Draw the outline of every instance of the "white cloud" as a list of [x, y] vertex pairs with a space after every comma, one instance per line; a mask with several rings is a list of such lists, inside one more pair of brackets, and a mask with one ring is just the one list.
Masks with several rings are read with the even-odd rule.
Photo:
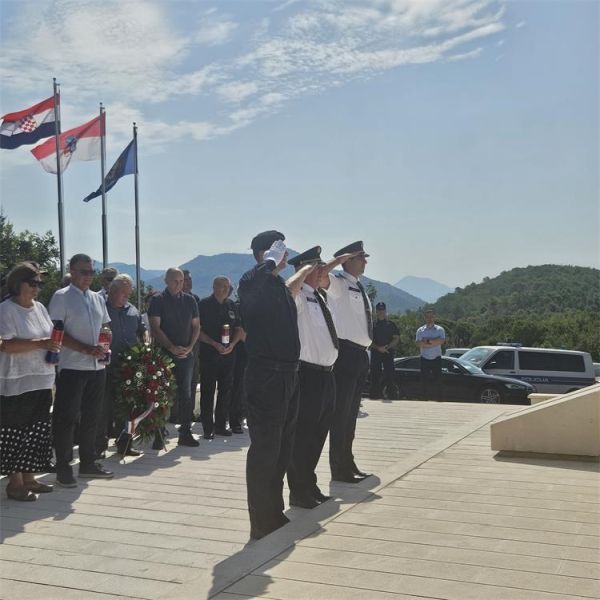
[[515, 28], [521, 28], [525, 26], [526, 25], [526, 21], [519, 21], [515, 26]]
[[214, 11], [210, 11], [210, 16], [204, 18], [200, 24], [199, 28], [194, 37], [194, 39], [197, 43], [212, 46], [223, 44], [229, 41], [238, 26], [235, 22], [224, 17], [213, 17]]
[[[283, 2], [250, 20], [236, 22], [236, 15], [222, 14], [216, 7], [205, 10], [190, 2], [187, 25], [176, 27], [169, 9], [172, 4], [158, 0], [106, 0], [100, 3], [95, 0], [34, 0], [19, 4], [19, 13], [2, 43], [0, 67], [3, 89], [15, 98], [35, 97], [40, 93], [40, 83], [55, 73], [62, 84], [65, 102], [64, 121], [86, 120], [96, 112], [98, 99], [108, 106], [110, 137], [119, 145], [130, 135], [132, 119], [142, 126], [146, 140], [157, 148], [173, 140], [190, 137], [199, 141], [230, 133], [282, 108], [297, 97], [317, 93], [405, 65], [475, 58], [483, 51], [482, 41], [503, 30], [504, 5], [496, 0], [315, 0]], [[177, 101], [185, 96], [204, 97], [192, 119], [178, 119]], [[161, 104], [169, 102], [169, 109], [159, 118]], [[236, 44], [223, 45], [235, 34]]]
[[259, 89], [257, 82], [232, 82], [219, 86], [216, 90], [221, 97], [230, 102], [238, 103], [257, 93]]

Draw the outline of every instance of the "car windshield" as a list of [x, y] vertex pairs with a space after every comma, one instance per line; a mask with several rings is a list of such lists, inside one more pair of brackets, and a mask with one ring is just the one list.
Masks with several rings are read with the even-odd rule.
[[461, 356], [460, 359], [461, 362], [468, 362], [478, 367], [484, 362], [486, 358], [490, 356], [496, 349], [492, 348], [477, 347], [470, 350]]
[[463, 367], [469, 371], [469, 373], [474, 374], [481, 374], [484, 372], [478, 367], [471, 363], [466, 361], [465, 361], [462, 356], [460, 359], [457, 359], [457, 362]]

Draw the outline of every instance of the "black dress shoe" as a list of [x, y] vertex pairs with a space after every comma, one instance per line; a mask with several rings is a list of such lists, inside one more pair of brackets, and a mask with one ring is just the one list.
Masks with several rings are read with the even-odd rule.
[[238, 434], [243, 434], [244, 432], [243, 428], [242, 427], [238, 425], [239, 426], [233, 426], [231, 430], [232, 430], [233, 433]]
[[232, 436], [232, 430], [227, 428], [215, 428], [215, 434], [222, 436]]
[[210, 432], [207, 432], [203, 434], [203, 438], [207, 440], [211, 440], [214, 439], [215, 436], [214, 433]]
[[313, 491], [313, 496], [321, 503], [322, 503], [326, 502], [332, 498], [331, 496], [328, 496], [324, 494], [318, 489], [315, 491]]
[[355, 476], [363, 478], [363, 479], [371, 476], [373, 474], [360, 471], [358, 468], [353, 471], [353, 472]]
[[257, 540], [262, 538], [274, 531], [284, 526], [291, 521], [282, 513], [266, 528], [261, 528], [251, 525], [251, 531], [250, 536], [251, 540]]
[[357, 476], [353, 474], [336, 474], [332, 476], [332, 480], [340, 482], [356, 484], [364, 480], [364, 478]]
[[199, 446], [199, 442], [195, 439], [191, 433], [184, 434], [179, 435], [178, 441], [178, 445], [180, 446], [195, 447]]
[[[141, 452], [138, 451], [132, 448], [130, 445], [128, 446], [125, 444], [118, 444], [117, 447], [117, 453], [123, 456], [131, 456], [136, 457], [141, 455]], [[162, 449], [162, 444], [161, 447]]]
[[290, 494], [289, 502], [291, 506], [295, 506], [308, 509], [312, 509], [320, 505], [320, 502], [315, 498], [310, 495], [306, 494], [298, 495], [294, 495]]

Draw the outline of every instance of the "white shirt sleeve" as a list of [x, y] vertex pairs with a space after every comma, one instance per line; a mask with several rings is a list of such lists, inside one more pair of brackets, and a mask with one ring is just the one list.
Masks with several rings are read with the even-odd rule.
[[9, 304], [10, 300], [6, 300], [0, 304], [0, 335], [2, 339], [7, 340], [15, 338], [17, 334], [16, 329], [16, 324]]
[[55, 321], [58, 320], [64, 321], [66, 317], [65, 302], [64, 294], [59, 294], [55, 293], [52, 297], [50, 302], [48, 311], [50, 316], [51, 320]]
[[304, 300], [302, 292], [301, 292], [296, 295], [294, 299], [296, 304], [297, 310], [297, 314], [299, 315], [303, 313], [305, 308], [305, 300]]
[[107, 307], [105, 302], [102, 302], [103, 314], [102, 323], [108, 323], [112, 320], [111, 319], [108, 313]]

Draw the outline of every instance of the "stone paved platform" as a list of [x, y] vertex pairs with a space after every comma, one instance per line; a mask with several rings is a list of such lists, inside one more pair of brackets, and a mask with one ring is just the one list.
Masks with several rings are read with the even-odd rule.
[[550, 600], [600, 598], [600, 476], [597, 463], [498, 458], [489, 448], [489, 422], [517, 407], [399, 401], [389, 402], [366, 400], [358, 425], [355, 452], [360, 467], [378, 474], [358, 485], [330, 484], [325, 459], [318, 465], [321, 487], [336, 497], [315, 510], [289, 509], [290, 524], [258, 542], [248, 544], [249, 527], [246, 513], [244, 471], [248, 435], [204, 441], [198, 449], [178, 448], [171, 441], [166, 452], [149, 451], [124, 465], [113, 458], [105, 462], [117, 473], [113, 481], [90, 481], [73, 490], [58, 489], [30, 504], [1, 500], [0, 598], [13, 600], [21, 597], [71, 600], [122, 598], [238, 600], [257, 597], [277, 599], [347, 599]]

